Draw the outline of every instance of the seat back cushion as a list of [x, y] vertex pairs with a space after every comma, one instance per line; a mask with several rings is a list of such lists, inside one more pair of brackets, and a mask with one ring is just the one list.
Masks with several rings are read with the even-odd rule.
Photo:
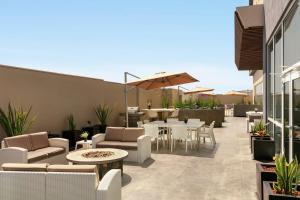
[[139, 137], [143, 135], [144, 135], [144, 128], [125, 128], [125, 129], [122, 140], [124, 142], [137, 142], [138, 137]]
[[24, 171], [41, 172], [46, 172], [49, 164], [45, 163], [37, 163], [33, 164], [21, 163], [4, 163], [2, 166], [3, 171]]
[[52, 165], [48, 166], [47, 171], [50, 172], [72, 172], [77, 173], [75, 172], [82, 173], [97, 173], [98, 171], [96, 165], [61, 165], [55, 164], [57, 165]]
[[32, 147], [29, 136], [27, 135], [18, 135], [20, 136], [9, 137], [5, 138], [4, 141], [6, 146], [9, 147], [18, 147], [26, 149], [29, 151], [30, 151]]
[[41, 132], [37, 133], [29, 134], [29, 137], [32, 145], [32, 149], [30, 150], [35, 150], [45, 148], [49, 146], [48, 135], [48, 133], [46, 132]]
[[106, 129], [105, 140], [108, 141], [122, 141], [122, 139], [124, 132], [125, 128], [123, 127], [107, 127]]

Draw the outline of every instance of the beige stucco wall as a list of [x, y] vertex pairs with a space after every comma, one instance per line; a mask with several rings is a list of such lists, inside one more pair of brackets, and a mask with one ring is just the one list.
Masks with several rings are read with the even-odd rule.
[[253, 5], [263, 4], [265, 2], [262, 0], [253, 0]]
[[[28, 132], [44, 131], [47, 130], [55, 133], [59, 133], [63, 130], [67, 128], [66, 116], [71, 113], [74, 114], [78, 129], [87, 125], [87, 121], [91, 121], [94, 125], [98, 122], [94, 110], [97, 105], [105, 103], [111, 107], [113, 111], [108, 124], [117, 126], [122, 124], [119, 114], [124, 111], [125, 106], [124, 99], [124, 84], [109, 82], [103, 80], [83, 77], [65, 75], [10, 67], [0, 65], [0, 89], [1, 93], [0, 100], [0, 107], [7, 109], [8, 102], [25, 107], [32, 106], [32, 114], [36, 116], [36, 121]], [[151, 99], [155, 107], [159, 107], [161, 104], [160, 90], [153, 90], [149, 91], [139, 90], [139, 101], [142, 107], [146, 107], [147, 99]], [[131, 89], [128, 96], [129, 102], [129, 106], [136, 106], [136, 89]], [[5, 135], [0, 126], [0, 140]]]
[[254, 84], [259, 81], [262, 81], [263, 75], [263, 70], [259, 70], [255, 71], [255, 73], [253, 75], [253, 84]]

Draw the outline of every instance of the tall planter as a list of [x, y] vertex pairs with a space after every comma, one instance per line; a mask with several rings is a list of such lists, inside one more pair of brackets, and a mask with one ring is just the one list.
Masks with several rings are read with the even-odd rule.
[[244, 117], [246, 116], [246, 112], [256, 110], [254, 109], [258, 109], [258, 111], [262, 111], [262, 106], [258, 105], [250, 105], [242, 104], [238, 104], [233, 106], [233, 116], [236, 117]]
[[62, 132], [62, 137], [69, 140], [69, 146], [71, 149], [75, 147], [77, 140], [78, 142], [81, 138], [80, 137], [81, 131], [79, 130], [67, 130]]
[[253, 154], [253, 158], [254, 160], [263, 161], [273, 161], [273, 157], [275, 154], [275, 143], [273, 140], [261, 138], [253, 138], [252, 141]]
[[253, 142], [254, 138], [258, 140], [260, 139], [265, 140], [271, 140], [270, 136], [260, 136], [253, 134], [249, 134], [249, 143], [251, 151], [252, 154], [253, 152]]
[[[278, 194], [274, 193], [273, 188], [273, 182], [265, 181], [263, 183], [263, 195], [264, 193], [263, 199], [266, 200], [287, 200], [300, 199], [300, 196], [296, 196], [288, 195]], [[299, 191], [300, 187], [297, 187], [298, 191]]]
[[215, 122], [215, 127], [222, 127], [222, 122], [223, 122], [225, 117], [223, 108], [216, 108], [214, 109], [180, 109], [179, 111], [179, 115], [178, 117], [180, 121], [183, 121], [185, 117], [190, 118], [194, 118], [202, 120], [200, 121], [205, 121], [206, 125], [210, 125], [214, 120]]
[[259, 200], [263, 200], [263, 182], [266, 181], [272, 181], [272, 182], [277, 180], [277, 177], [275, 171], [275, 164], [269, 163], [256, 163], [256, 174], [257, 196]]

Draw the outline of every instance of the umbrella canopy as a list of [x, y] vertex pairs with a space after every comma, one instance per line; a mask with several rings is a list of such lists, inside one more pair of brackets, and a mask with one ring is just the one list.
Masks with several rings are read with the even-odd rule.
[[190, 91], [185, 92], [184, 94], [195, 94], [199, 93], [210, 92], [214, 90], [215, 89], [210, 88], [198, 87]]
[[189, 83], [195, 82], [199, 81], [187, 73], [186, 72], [180, 73], [172, 73], [160, 72], [162, 73], [157, 73], [152, 76], [127, 83], [130, 86], [135, 86], [143, 89], [148, 90], [165, 87], [172, 86]]
[[248, 94], [246, 93], [244, 93], [236, 91], [230, 91], [226, 93], [225, 94], [225, 95], [229, 95], [242, 96], [248, 96]]
[[211, 96], [215, 96], [217, 94], [215, 94], [210, 91], [206, 92], [202, 92], [198, 95]]

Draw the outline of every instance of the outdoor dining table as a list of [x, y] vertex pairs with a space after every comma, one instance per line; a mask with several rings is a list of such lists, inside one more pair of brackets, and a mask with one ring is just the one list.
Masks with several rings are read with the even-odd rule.
[[153, 121], [146, 124], [154, 124], [158, 125], [159, 128], [165, 128], [167, 131], [167, 138], [168, 144], [170, 144], [171, 134], [171, 130], [173, 126], [182, 125], [182, 126], [186, 126], [187, 129], [192, 130], [198, 129], [204, 127], [205, 123], [204, 121], [200, 121], [196, 123], [194, 122], [189, 122], [189, 120], [186, 124], [184, 121], [170, 121], [166, 122], [162, 121]]

